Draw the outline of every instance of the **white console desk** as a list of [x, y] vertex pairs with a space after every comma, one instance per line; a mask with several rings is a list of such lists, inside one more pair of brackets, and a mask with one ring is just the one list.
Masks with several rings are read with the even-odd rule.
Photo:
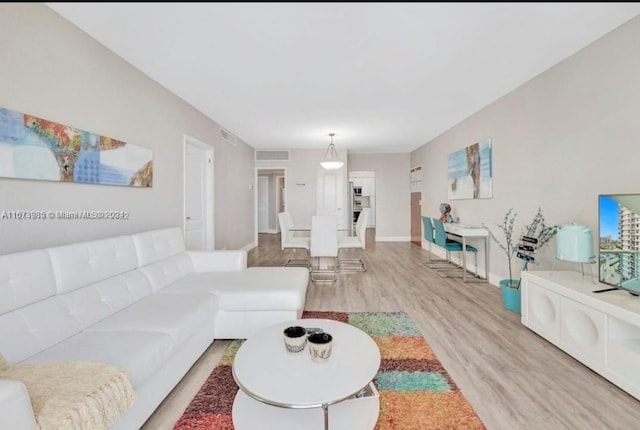
[[636, 398], [640, 400], [640, 298], [621, 290], [598, 293], [592, 291], [609, 287], [594, 281], [592, 277], [569, 271], [524, 271], [521, 276], [522, 324], [552, 343]]
[[[478, 227], [455, 223], [443, 223], [446, 233], [459, 238], [462, 244], [463, 251], [466, 250], [467, 240], [470, 238], [475, 239], [480, 238], [484, 239], [485, 271], [485, 279], [488, 279], [489, 267], [489, 234], [486, 228], [482, 227]], [[466, 251], [462, 253], [463, 282], [466, 282], [467, 275], [466, 264]]]

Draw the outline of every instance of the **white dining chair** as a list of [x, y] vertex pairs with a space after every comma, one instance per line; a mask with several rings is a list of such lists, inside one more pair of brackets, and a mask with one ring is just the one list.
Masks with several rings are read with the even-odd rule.
[[[337, 281], [338, 263], [337, 265], [338, 249], [338, 239], [337, 220], [335, 215], [312, 215], [310, 243], [311, 271], [311, 280], [314, 282], [333, 282]], [[323, 277], [318, 275], [329, 275], [328, 279]]]
[[293, 219], [290, 213], [291, 212], [285, 211], [281, 212], [283, 213], [288, 226], [290, 227], [288, 228], [294, 228], [295, 224], [294, 225]]
[[[365, 249], [366, 245], [366, 232], [370, 208], [364, 208], [360, 214], [356, 223], [356, 236], [351, 236], [339, 237], [338, 242], [338, 250], [351, 248], [356, 249]], [[354, 271], [366, 271], [366, 265], [362, 259], [342, 259], [338, 256], [339, 270], [347, 272]]]
[[282, 212], [278, 214], [278, 218], [280, 227], [281, 241], [281, 250], [293, 249], [294, 251], [301, 249], [305, 249], [309, 257], [306, 259], [289, 259], [285, 264], [286, 267], [305, 267], [310, 268], [310, 256], [309, 252], [310, 248], [310, 237], [294, 237], [292, 217], [288, 212]]

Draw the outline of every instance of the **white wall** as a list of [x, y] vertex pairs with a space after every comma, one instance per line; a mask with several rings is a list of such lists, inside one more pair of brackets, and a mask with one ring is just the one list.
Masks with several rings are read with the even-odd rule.
[[[316, 177], [318, 169], [322, 169], [319, 164], [324, 158], [326, 149], [290, 149], [290, 161], [255, 161], [257, 168], [271, 168], [286, 167], [286, 179], [287, 211], [289, 211], [297, 228], [310, 228], [311, 218], [316, 212], [317, 181]], [[344, 173], [344, 190], [347, 190], [348, 173], [346, 150], [337, 149], [339, 159], [346, 164], [341, 168]], [[347, 202], [347, 196], [344, 192], [342, 208], [346, 208]]]
[[[592, 228], [595, 248], [597, 241], [598, 193], [640, 193], [640, 120], [640, 51], [637, 44], [640, 39], [640, 18], [636, 18], [467, 119], [411, 154], [412, 165], [423, 165], [423, 215], [438, 216], [438, 204], [447, 200], [447, 154], [485, 138], [493, 138], [493, 198], [478, 200], [454, 200], [450, 202], [454, 213], [465, 224], [486, 224], [492, 228], [501, 221], [510, 207], [518, 213], [517, 232], [530, 221], [540, 206], [549, 224], [580, 223]], [[494, 276], [493, 283], [508, 276], [507, 256], [494, 244], [491, 248], [491, 272]], [[543, 251], [541, 268], [550, 269], [555, 253], [555, 239]], [[556, 269], [581, 270], [574, 264], [558, 263]]]
[[215, 226], [216, 248], [240, 248], [253, 241], [253, 191], [250, 187], [254, 181], [253, 149], [243, 142], [234, 147], [223, 142], [219, 136], [219, 126], [134, 68], [42, 4], [1, 4], [0, 9], [0, 106], [152, 149], [154, 153], [153, 187], [146, 189], [127, 187], [37, 181], [0, 178], [0, 211], [37, 210], [69, 211], [84, 210], [121, 210], [131, 213], [128, 221], [58, 220], [36, 221], [0, 220], [0, 254], [101, 238], [170, 226], [181, 226], [183, 217], [182, 167], [183, 135], [187, 134], [213, 146], [215, 150]]
[[410, 154], [349, 154], [349, 171], [375, 171], [376, 191], [376, 241], [410, 241], [410, 184], [409, 180], [410, 162]]

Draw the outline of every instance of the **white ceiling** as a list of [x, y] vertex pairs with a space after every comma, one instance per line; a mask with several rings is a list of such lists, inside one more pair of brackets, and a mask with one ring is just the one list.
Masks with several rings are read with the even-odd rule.
[[413, 3], [144, 3], [50, 3], [46, 4], [150, 77], [256, 148], [327, 148], [330, 132], [336, 132], [334, 142], [338, 149], [348, 148], [349, 152], [408, 152], [414, 150], [467, 117], [640, 13], [640, 3]]

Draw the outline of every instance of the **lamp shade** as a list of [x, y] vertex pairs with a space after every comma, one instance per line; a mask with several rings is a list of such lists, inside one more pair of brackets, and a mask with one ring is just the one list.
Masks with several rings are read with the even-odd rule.
[[586, 226], [575, 223], [570, 223], [559, 227], [556, 238], [557, 248], [556, 258], [565, 261], [583, 263], [590, 263], [594, 261], [595, 257], [593, 251], [593, 240], [591, 230]]
[[340, 169], [343, 165], [344, 163], [340, 161], [325, 161], [320, 163], [320, 165], [324, 168], [328, 170], [335, 170]]
[[341, 168], [345, 164], [339, 160], [337, 152], [333, 143], [333, 137], [336, 133], [330, 133], [331, 142], [326, 152], [325, 156], [325, 160], [320, 163], [323, 168], [329, 170], [336, 170]]

